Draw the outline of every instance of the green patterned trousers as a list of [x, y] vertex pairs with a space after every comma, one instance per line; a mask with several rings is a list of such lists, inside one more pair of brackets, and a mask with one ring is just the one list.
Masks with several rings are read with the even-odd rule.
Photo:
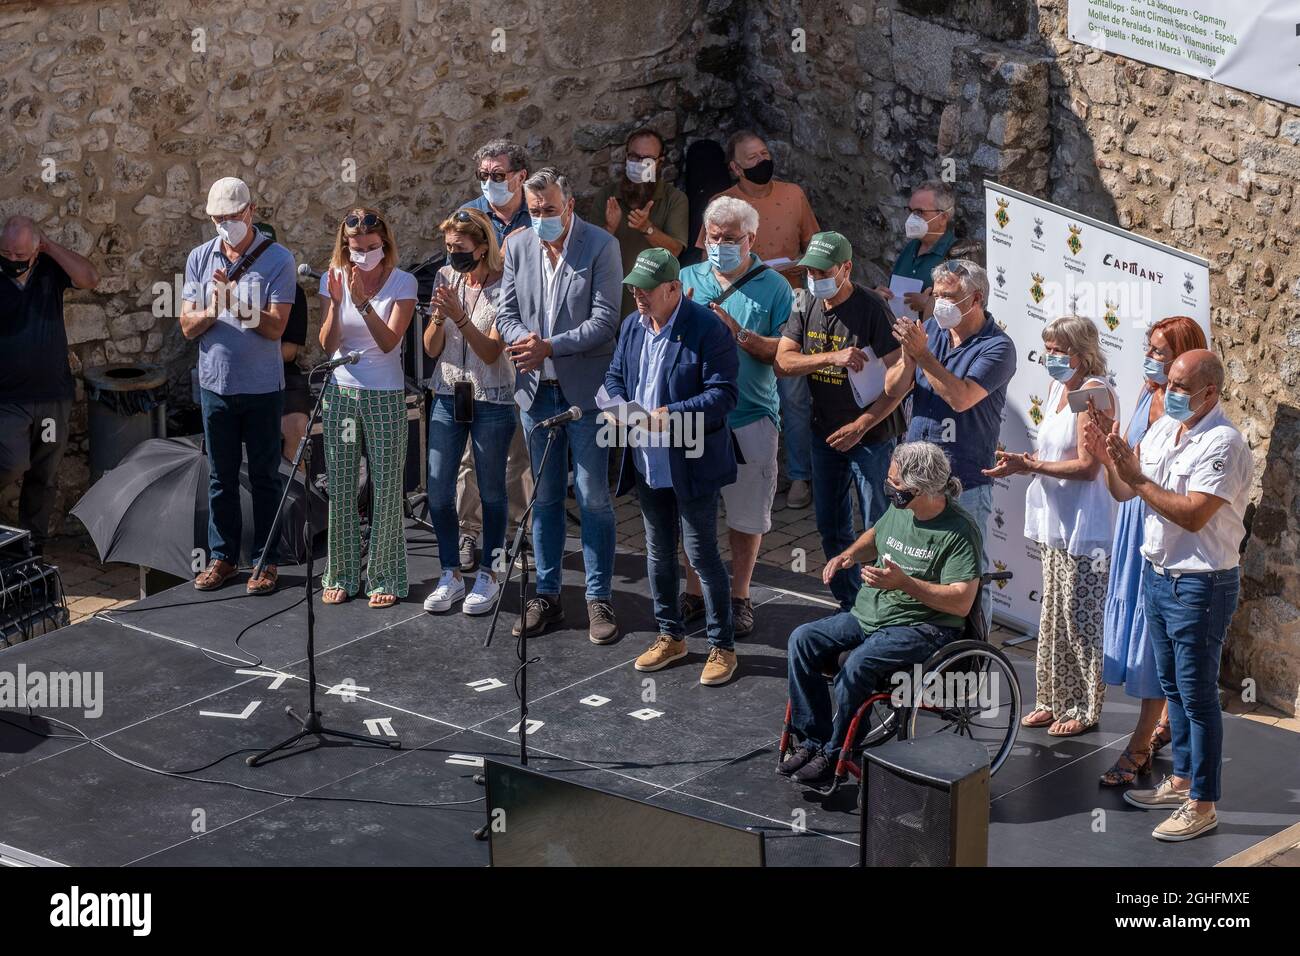
[[408, 593], [408, 576], [402, 516], [402, 486], [408, 435], [405, 399], [403, 390], [364, 389], [340, 386], [331, 379], [326, 386], [321, 408], [329, 491], [327, 564], [321, 580], [324, 588], [341, 588], [351, 597], [359, 592], [361, 572], [361, 535], [358, 505], [359, 460], [364, 439], [373, 498], [367, 568], [368, 596], [382, 593], [404, 598]]

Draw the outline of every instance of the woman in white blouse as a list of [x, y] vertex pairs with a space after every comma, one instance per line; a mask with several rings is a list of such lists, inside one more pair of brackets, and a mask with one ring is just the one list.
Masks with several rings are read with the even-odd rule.
[[324, 603], [340, 605], [360, 589], [362, 543], [357, 498], [360, 453], [364, 442], [373, 497], [366, 575], [370, 607], [390, 607], [409, 592], [402, 516], [402, 486], [407, 444], [407, 421], [401, 343], [411, 321], [418, 290], [415, 276], [397, 268], [397, 245], [381, 215], [371, 208], [356, 208], [339, 223], [330, 268], [321, 281], [322, 309], [321, 346], [334, 359], [358, 351], [359, 362], [338, 367], [326, 386], [321, 408], [329, 488], [328, 559], [322, 578]]
[[[430, 612], [448, 612], [463, 597], [462, 612], [473, 615], [490, 612], [499, 596], [498, 573], [503, 571], [508, 504], [506, 485], [507, 459], [516, 427], [514, 391], [515, 375], [495, 323], [504, 263], [490, 222], [480, 211], [463, 207], [440, 225], [450, 262], [438, 274], [431, 302], [433, 318], [423, 333], [426, 353], [438, 361], [430, 385], [435, 394], [429, 418], [429, 452], [428, 501], [443, 574], [423, 606]], [[458, 470], [468, 441], [472, 442], [474, 468], [482, 507], [482, 560], [472, 589], [468, 593], [461, 575], [458, 543], [459, 527], [455, 500]]]
[[983, 473], [995, 478], [1018, 474], [1033, 475], [1026, 494], [1025, 536], [1039, 543], [1043, 580], [1036, 672], [1037, 693], [1034, 710], [1021, 721], [1025, 727], [1048, 727], [1051, 736], [1073, 736], [1087, 732], [1098, 724], [1103, 701], [1103, 618], [1115, 508], [1106, 488], [1104, 470], [1084, 444], [1079, 420], [1086, 410], [1072, 411], [1068, 395], [1077, 390], [1097, 390], [1088, 400], [1116, 409], [1115, 393], [1105, 379], [1106, 365], [1095, 323], [1081, 316], [1065, 316], [1050, 323], [1043, 331], [1046, 368], [1052, 380], [1037, 431], [1035, 452], [1020, 454], [998, 451], [995, 467]]

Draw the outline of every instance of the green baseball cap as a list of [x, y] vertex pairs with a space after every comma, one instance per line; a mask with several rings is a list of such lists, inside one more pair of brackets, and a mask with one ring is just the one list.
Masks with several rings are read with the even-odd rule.
[[648, 291], [656, 288], [663, 283], [678, 279], [680, 271], [678, 259], [665, 249], [656, 247], [645, 250], [639, 254], [630, 272], [623, 278], [623, 283]]
[[797, 265], [822, 270], [828, 270], [851, 259], [852, 255], [851, 243], [842, 234], [832, 231], [823, 231], [813, 235], [810, 239], [805, 254]]

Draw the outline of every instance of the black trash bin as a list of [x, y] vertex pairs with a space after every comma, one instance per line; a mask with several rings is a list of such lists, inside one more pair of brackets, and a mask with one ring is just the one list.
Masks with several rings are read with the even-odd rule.
[[87, 368], [83, 371], [88, 407], [89, 460], [91, 483], [97, 481], [105, 471], [115, 468], [129, 451], [147, 439], [166, 437], [166, 400], [168, 384], [166, 369], [158, 366], [128, 363]]

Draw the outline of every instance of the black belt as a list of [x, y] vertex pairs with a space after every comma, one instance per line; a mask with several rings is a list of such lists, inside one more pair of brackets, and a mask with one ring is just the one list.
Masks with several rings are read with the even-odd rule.
[[545, 385], [555, 387], [559, 387], [560, 383], [559, 383], [558, 379], [551, 378], [553, 379], [540, 379], [538, 383], [540, 385]]

